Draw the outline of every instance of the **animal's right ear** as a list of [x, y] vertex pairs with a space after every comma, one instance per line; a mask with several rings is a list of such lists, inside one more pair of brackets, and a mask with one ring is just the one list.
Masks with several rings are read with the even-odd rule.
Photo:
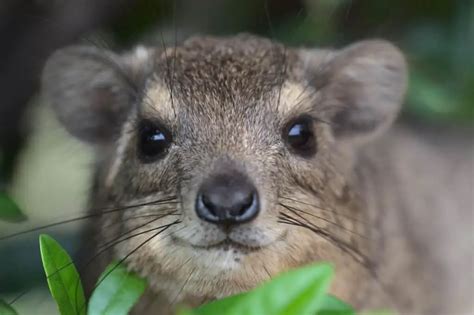
[[52, 55], [45, 65], [42, 78], [42, 88], [44, 94], [53, 107], [59, 119], [70, 133], [83, 140], [93, 143], [105, 143], [114, 139], [120, 131], [120, 127], [135, 102], [139, 88], [146, 76], [146, 71], [151, 68], [148, 63], [150, 62], [149, 52], [143, 48], [139, 48], [135, 54], [120, 56], [107, 51], [92, 47], [81, 47], [77, 46], [62, 49]]
[[321, 112], [333, 127], [333, 133], [338, 140], [357, 145], [366, 143], [376, 138], [389, 128], [401, 109], [407, 85], [407, 67], [405, 59], [401, 51], [389, 42], [382, 40], [364, 40], [337, 51], [303, 51], [302, 55], [307, 62], [306, 72], [310, 82], [321, 94], [321, 101], [318, 105]]

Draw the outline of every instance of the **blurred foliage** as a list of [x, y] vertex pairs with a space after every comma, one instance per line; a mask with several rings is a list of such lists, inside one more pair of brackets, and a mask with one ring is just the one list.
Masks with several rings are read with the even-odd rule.
[[1, 300], [0, 301], [0, 314], [3, 315], [17, 315], [17, 313], [8, 303]]
[[25, 221], [27, 218], [21, 211], [16, 203], [4, 192], [0, 191], [0, 220], [4, 220], [9, 222], [13, 222], [13, 223]]
[[295, 22], [296, 28], [288, 27], [284, 38], [291, 40], [294, 33], [301, 34], [296, 42], [305, 42], [316, 44], [348, 43], [361, 38], [374, 37], [382, 37], [393, 41], [402, 48], [406, 55], [410, 68], [410, 83], [407, 98], [406, 112], [416, 116], [422, 120], [460, 123], [467, 122], [471, 123], [474, 119], [474, 1], [399, 1], [395, 2], [379, 1], [353, 1], [343, 0], [327, 1], [308, 1], [308, 13], [310, 18], [299, 23]]

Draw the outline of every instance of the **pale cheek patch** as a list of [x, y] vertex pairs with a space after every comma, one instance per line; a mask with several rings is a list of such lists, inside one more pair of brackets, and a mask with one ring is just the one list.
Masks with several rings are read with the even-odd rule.
[[107, 189], [111, 188], [125, 157], [125, 152], [127, 147], [131, 140], [133, 134], [131, 131], [133, 127], [133, 119], [130, 119], [125, 125], [123, 129], [117, 146], [116, 153], [112, 159], [105, 181], [105, 185]]
[[311, 110], [314, 99], [318, 97], [319, 93], [313, 93], [313, 90], [309, 88], [305, 88], [303, 84], [292, 82], [285, 82], [281, 88], [281, 91], [276, 90], [275, 95], [275, 104], [279, 104], [277, 106], [278, 111], [283, 117], [287, 117], [297, 113], [312, 111]]

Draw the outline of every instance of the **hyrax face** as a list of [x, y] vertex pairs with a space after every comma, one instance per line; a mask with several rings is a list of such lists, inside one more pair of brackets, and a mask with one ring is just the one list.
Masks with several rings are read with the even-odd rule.
[[44, 71], [44, 89], [60, 119], [72, 134], [97, 146], [100, 156], [98, 195], [102, 202], [114, 207], [134, 206], [104, 217], [101, 239], [106, 243], [116, 239], [123, 239], [113, 248], [116, 259], [124, 258], [129, 267], [147, 277], [156, 289], [166, 289], [172, 297], [191, 295], [211, 298], [246, 290], [286, 269], [313, 261], [328, 260], [347, 268], [344, 262], [352, 260], [337, 244], [358, 248], [366, 246], [366, 229], [363, 225], [363, 208], [358, 203], [351, 179], [357, 149], [389, 126], [397, 114], [405, 88], [405, 64], [398, 49], [383, 41], [364, 41], [339, 51], [286, 48], [269, 40], [242, 35], [228, 39], [194, 38], [175, 48], [138, 48], [134, 54], [120, 56], [94, 48], [76, 47], [64, 49], [52, 56]]

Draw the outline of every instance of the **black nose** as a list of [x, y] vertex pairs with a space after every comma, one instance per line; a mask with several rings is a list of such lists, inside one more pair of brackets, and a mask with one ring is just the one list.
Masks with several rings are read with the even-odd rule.
[[254, 186], [243, 174], [229, 174], [213, 176], [206, 180], [202, 185], [197, 196], [196, 205], [196, 211], [198, 216], [202, 219], [209, 222], [219, 224], [237, 224], [247, 222], [255, 218], [259, 211], [259, 204], [257, 191]]

